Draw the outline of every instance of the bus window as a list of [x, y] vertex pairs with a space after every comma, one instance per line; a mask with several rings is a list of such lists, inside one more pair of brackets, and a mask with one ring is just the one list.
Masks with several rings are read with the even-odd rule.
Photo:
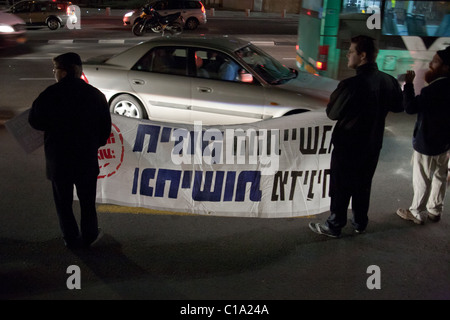
[[342, 4], [342, 13], [346, 14], [347, 13], [364, 13], [371, 14], [375, 11], [376, 12], [380, 12], [381, 2], [380, 0], [376, 1], [358, 0], [344, 0]]
[[296, 65], [299, 70], [309, 72], [319, 76], [323, 76], [341, 80], [354, 74], [354, 70], [348, 68], [346, 55], [349, 47], [351, 37], [361, 34], [370, 36], [377, 40], [379, 48], [377, 59], [378, 69], [400, 78], [408, 70], [414, 70], [416, 74], [415, 87], [419, 91], [425, 84], [423, 77], [433, 56], [437, 50], [441, 50], [450, 44], [450, 1], [431, 0], [427, 1], [399, 0], [324, 0], [320, 1], [310, 0], [303, 0], [299, 17], [296, 53]]
[[422, 37], [429, 36], [439, 37], [450, 36], [450, 2], [438, 1], [403, 1], [387, 0], [385, 3], [383, 20], [382, 25], [382, 35], [388, 35], [411, 36], [418, 36]]

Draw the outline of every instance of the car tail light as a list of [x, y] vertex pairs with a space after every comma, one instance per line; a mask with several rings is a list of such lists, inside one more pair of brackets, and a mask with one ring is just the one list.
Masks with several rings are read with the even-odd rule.
[[201, 9], [202, 13], [206, 13], [205, 7], [204, 6], [202, 2], [200, 2], [201, 6]]
[[327, 45], [322, 45], [324, 46], [319, 46], [319, 55], [317, 63], [316, 61], [316, 66], [318, 70], [321, 70], [326, 71], [327, 69], [327, 65], [329, 46]]
[[87, 78], [84, 73], [85, 72], [82, 72], [81, 79], [85, 81], [86, 83], [90, 83], [89, 82]]

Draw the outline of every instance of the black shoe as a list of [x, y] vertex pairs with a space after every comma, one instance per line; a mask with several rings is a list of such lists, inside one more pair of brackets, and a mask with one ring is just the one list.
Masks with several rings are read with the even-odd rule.
[[69, 240], [64, 239], [64, 243], [67, 249], [68, 248], [70, 250], [74, 250], [78, 249], [82, 247], [81, 241], [78, 239], [67, 241]]
[[427, 216], [428, 220], [432, 221], [433, 222], [439, 222], [441, 218], [441, 214], [438, 215], [432, 214], [428, 212]]
[[333, 233], [328, 227], [319, 223], [315, 223], [311, 222], [310, 224], [309, 222], [309, 228], [314, 232], [318, 234], [319, 234], [334, 238], [339, 238], [340, 236], [340, 234]]
[[84, 241], [84, 244], [83, 244], [86, 248], [94, 245], [99, 242], [99, 241], [103, 236], [104, 234], [101, 228], [98, 228], [98, 233], [96, 238], [92, 240], [88, 241]]

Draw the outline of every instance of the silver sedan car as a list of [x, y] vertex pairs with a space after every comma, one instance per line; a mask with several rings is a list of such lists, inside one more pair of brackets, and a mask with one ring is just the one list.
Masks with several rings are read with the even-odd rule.
[[207, 36], [179, 36], [175, 37], [159, 37], [137, 45], [123, 52], [107, 58], [101, 57], [89, 59], [83, 63], [84, 79], [104, 93], [110, 105], [111, 112], [125, 116], [137, 118], [147, 118], [157, 121], [180, 123], [192, 123], [199, 121], [206, 125], [247, 123], [299, 113], [312, 110], [323, 110], [331, 93], [337, 86], [337, 80], [321, 77], [287, 68], [256, 46], [240, 39], [224, 36], [211, 37]]

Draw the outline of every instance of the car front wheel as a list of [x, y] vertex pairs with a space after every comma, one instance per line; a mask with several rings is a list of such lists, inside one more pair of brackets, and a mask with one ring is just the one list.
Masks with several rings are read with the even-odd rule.
[[144, 108], [138, 100], [132, 96], [127, 94], [123, 94], [113, 99], [110, 105], [110, 112], [116, 114], [128, 117], [141, 119], [148, 118]]
[[59, 20], [55, 18], [52, 18], [47, 21], [47, 25], [50, 30], [55, 30], [59, 28], [60, 28], [61, 24]]
[[197, 28], [199, 24], [198, 20], [197, 20], [194, 18], [189, 18], [185, 23], [185, 28], [189, 30], [193, 30]]

